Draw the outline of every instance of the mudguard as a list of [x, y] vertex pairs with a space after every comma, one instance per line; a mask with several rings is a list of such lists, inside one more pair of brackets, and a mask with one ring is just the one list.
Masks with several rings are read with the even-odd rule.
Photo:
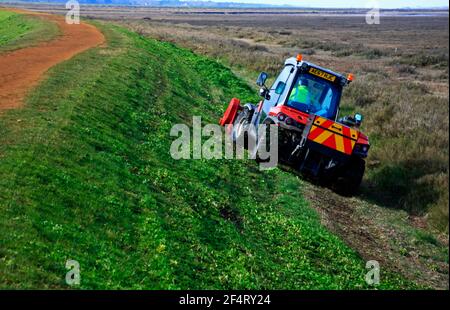
[[243, 109], [240, 105], [240, 100], [236, 98], [233, 98], [230, 102], [223, 116], [219, 121], [219, 124], [222, 126], [233, 124], [237, 114], [239, 110]]

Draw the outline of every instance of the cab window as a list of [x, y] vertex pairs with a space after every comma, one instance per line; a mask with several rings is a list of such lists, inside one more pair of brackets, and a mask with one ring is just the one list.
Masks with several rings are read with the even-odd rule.
[[288, 91], [287, 82], [291, 75], [293, 74], [294, 68], [292, 65], [286, 65], [273, 84], [270, 89], [270, 100], [265, 100], [263, 107], [263, 114], [267, 115], [272, 107], [278, 104], [283, 96], [285, 96], [287, 91]]
[[308, 73], [302, 73], [297, 76], [289, 95], [286, 105], [293, 108], [304, 112], [311, 113], [331, 119], [335, 118], [341, 94], [341, 87], [331, 82]]

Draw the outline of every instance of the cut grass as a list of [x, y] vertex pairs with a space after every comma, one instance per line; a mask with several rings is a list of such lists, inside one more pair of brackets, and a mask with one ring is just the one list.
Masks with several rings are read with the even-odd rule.
[[25, 15], [7, 11], [2, 11], [0, 7], [0, 53], [7, 52], [33, 45], [41, 42], [48, 41], [54, 38], [59, 34], [59, 30], [56, 24], [44, 20], [37, 16]]
[[[31, 94], [25, 108], [5, 112], [0, 123], [0, 237], [0, 288], [65, 288], [65, 262], [71, 258], [81, 264], [81, 288], [90, 289], [357, 289], [371, 288], [365, 283], [365, 263], [338, 238], [323, 227], [316, 212], [310, 208], [300, 194], [302, 183], [296, 176], [277, 170], [260, 172], [253, 161], [215, 160], [173, 160], [169, 153], [171, 143], [170, 128], [177, 123], [190, 123], [193, 115], [202, 116], [204, 122], [216, 123], [230, 97], [237, 96], [246, 101], [257, 100], [252, 90], [229, 70], [216, 62], [170, 44], [147, 39], [109, 24], [99, 24], [109, 43], [108, 48], [90, 50], [52, 69], [47, 80]], [[382, 269], [380, 288], [415, 288], [412, 284]]]

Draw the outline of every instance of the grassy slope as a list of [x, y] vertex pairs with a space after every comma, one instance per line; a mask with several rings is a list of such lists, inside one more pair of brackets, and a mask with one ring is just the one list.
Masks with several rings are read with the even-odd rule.
[[59, 32], [57, 25], [51, 22], [46, 21], [37, 16], [23, 15], [7, 11], [2, 11], [0, 8], [0, 53], [15, 50], [41, 42], [53, 39]]
[[[168, 132], [174, 123], [190, 123], [192, 115], [201, 115], [204, 121], [215, 123], [230, 97], [238, 96], [246, 100], [256, 100], [251, 90], [227, 69], [215, 62], [169, 44], [145, 39], [109, 25], [101, 25], [109, 43], [109, 48], [91, 50], [51, 70], [51, 77], [32, 93], [25, 108], [4, 113], [0, 126], [0, 236], [0, 288], [35, 288], [64, 287], [65, 260], [77, 259], [81, 265], [82, 288], [103, 288], [200, 289], [215, 288], [334, 289], [365, 288], [363, 261], [339, 239], [321, 226], [318, 215], [309, 207], [299, 193], [302, 183], [297, 177], [280, 171], [259, 172], [256, 165], [249, 161], [204, 160], [177, 161], [170, 158], [169, 149], [172, 139]], [[382, 288], [406, 288], [412, 284], [382, 272]]]

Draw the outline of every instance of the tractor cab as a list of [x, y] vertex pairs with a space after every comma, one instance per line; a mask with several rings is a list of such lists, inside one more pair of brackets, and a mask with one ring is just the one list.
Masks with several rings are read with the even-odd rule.
[[304, 125], [308, 115], [313, 114], [332, 120], [336, 120], [338, 113], [343, 87], [349, 84], [353, 79], [352, 75], [345, 77], [339, 74], [302, 60], [301, 54], [295, 58], [291, 58], [286, 60], [284, 68], [278, 76], [270, 89], [265, 86], [265, 82], [267, 79], [267, 74], [263, 72], [258, 79], [257, 83], [261, 88], [260, 93], [263, 98], [262, 109], [263, 113], [261, 122], [265, 115], [278, 114], [283, 110], [288, 112], [288, 114], [294, 114], [294, 120], [298, 121]]

